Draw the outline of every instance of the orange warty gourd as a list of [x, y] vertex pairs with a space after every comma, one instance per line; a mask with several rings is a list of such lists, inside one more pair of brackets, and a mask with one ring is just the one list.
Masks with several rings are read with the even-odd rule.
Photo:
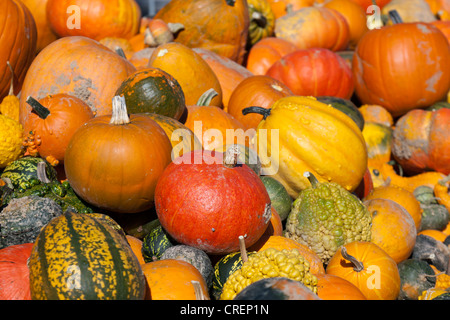
[[107, 37], [117, 37], [130, 38], [138, 33], [141, 19], [141, 12], [140, 8], [135, 0], [48, 0], [46, 7], [47, 12], [48, 22], [56, 34], [61, 37], [74, 36], [83, 36], [98, 40]]
[[32, 108], [26, 102], [27, 97], [31, 96], [38, 100], [46, 96], [61, 93], [66, 93], [74, 96], [86, 102], [97, 116], [111, 114], [112, 99], [116, 90], [127, 77], [137, 69], [128, 61], [98, 42], [89, 38], [76, 36], [61, 38], [53, 42], [43, 49], [33, 61], [25, 78], [21, 94], [19, 114], [21, 124], [25, 123]]
[[112, 115], [98, 116], [90, 120], [74, 134], [67, 148], [64, 161], [66, 177], [76, 193], [87, 202], [99, 208], [118, 213], [132, 213], [141, 212], [153, 207], [154, 193], [158, 179], [165, 168], [171, 161], [172, 144], [164, 131], [154, 120], [144, 114], [127, 114], [124, 98], [118, 96], [113, 99], [113, 109]]
[[372, 216], [371, 241], [380, 247], [393, 258], [396, 263], [406, 260], [412, 253], [416, 241], [417, 231], [416, 226], [412, 217], [402, 206], [392, 200], [379, 198], [377, 199], [365, 200], [364, 204], [368, 209]]
[[374, 29], [366, 32], [357, 45], [352, 63], [355, 82], [355, 91], [362, 104], [376, 104], [385, 107], [394, 117], [398, 117], [413, 109], [426, 107], [444, 99], [450, 87], [450, 47], [446, 38], [436, 27], [427, 23], [416, 22], [412, 23], [398, 23], [378, 29]]
[[371, 242], [365, 242], [355, 241], [341, 247], [330, 260], [326, 269], [326, 273], [338, 276], [349, 281], [359, 288], [364, 295], [369, 300], [396, 300], [400, 292], [400, 275], [395, 261], [382, 249], [377, 245]]
[[326, 300], [367, 300], [359, 288], [357, 287], [349, 281], [335, 275], [325, 273], [325, 274], [316, 274], [318, 281], [317, 286], [318, 290], [317, 294], [321, 299]]
[[31, 12], [21, 1], [15, 0], [6, 0], [2, 2], [2, 9], [0, 13], [0, 19], [2, 26], [0, 33], [0, 45], [1, 49], [0, 56], [0, 102], [9, 94], [12, 75], [6, 62], [9, 61], [14, 72], [14, 77], [15, 81], [14, 88], [14, 94], [17, 95], [20, 91], [26, 74], [35, 56], [37, 40], [37, 31], [35, 22]]
[[[148, 262], [142, 265], [141, 266], [147, 281], [148, 286], [147, 291], [146, 300], [209, 300], [208, 287], [207, 289], [206, 283], [200, 272], [191, 264], [182, 260], [170, 259], [157, 260], [159, 261]], [[199, 283], [203, 295], [203, 299], [200, 299], [195, 289], [193, 281]]]

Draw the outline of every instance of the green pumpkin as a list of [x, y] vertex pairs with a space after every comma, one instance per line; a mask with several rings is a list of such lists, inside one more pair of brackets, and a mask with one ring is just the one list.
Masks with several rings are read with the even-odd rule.
[[152, 230], [143, 238], [142, 250], [142, 254], [145, 262], [150, 262], [161, 259], [162, 255], [165, 251], [167, 249], [177, 244], [177, 243], [162, 227], [159, 222], [155, 223]]
[[356, 105], [351, 101], [347, 99], [330, 96], [321, 96], [317, 97], [318, 102], [319, 101], [330, 105], [336, 109], [340, 110], [346, 114], [357, 124], [361, 131], [363, 130], [364, 126], [364, 119], [361, 113]]
[[265, 186], [271, 200], [271, 204], [280, 216], [281, 220], [285, 220], [290, 213], [293, 201], [292, 197], [288, 193], [284, 186], [280, 182], [274, 178], [270, 176], [260, 176], [261, 179]]
[[432, 105], [424, 110], [430, 111], [434, 111], [438, 110], [442, 108], [450, 108], [450, 103], [442, 101], [441, 102], [437, 102]]
[[123, 95], [127, 106], [127, 109], [130, 114], [141, 113], [156, 113], [179, 120], [186, 108], [185, 103], [185, 97], [181, 87], [175, 78], [164, 71], [157, 68], [146, 68], [148, 69], [138, 70], [125, 79], [114, 95]]
[[436, 282], [436, 279], [434, 275], [434, 271], [431, 267], [426, 261], [414, 259], [409, 259], [402, 261], [398, 264], [398, 268], [401, 282], [399, 295], [397, 300], [418, 300], [418, 298], [422, 293], [422, 292], [434, 287]]

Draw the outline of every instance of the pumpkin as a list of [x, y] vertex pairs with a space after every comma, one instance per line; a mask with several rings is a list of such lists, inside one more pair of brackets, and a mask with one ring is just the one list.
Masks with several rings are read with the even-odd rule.
[[366, 10], [352, 0], [331, 0], [323, 3], [323, 7], [336, 10], [343, 15], [347, 22], [349, 27], [350, 36], [349, 43], [349, 49], [354, 49], [356, 46], [360, 38], [369, 30], [367, 26]]
[[[394, 10], [398, 12], [403, 22], [407, 23], [414, 22], [426, 22], [428, 23], [437, 20], [426, 0], [392, 0], [387, 4], [385, 5], [381, 11], [381, 15], [389, 16], [389, 12]], [[386, 23], [387, 25], [392, 24], [392, 22], [389, 18]]]
[[141, 251], [145, 262], [149, 262], [161, 259], [163, 253], [169, 248], [178, 244], [168, 233], [161, 225], [158, 220], [155, 221], [159, 222], [145, 235], [143, 239], [143, 243]]
[[129, 59], [134, 52], [133, 48], [129, 40], [124, 38], [116, 37], [106, 37], [99, 40], [97, 41], [111, 50], [121, 55], [125, 58]]
[[450, 139], [450, 109], [444, 108], [434, 111], [428, 111], [417, 109], [409, 111], [397, 120], [393, 132], [393, 137], [392, 154], [395, 160], [401, 165], [405, 172], [412, 174], [417, 174], [426, 171], [437, 171], [446, 175], [450, 174], [450, 145], [448, 142]]
[[46, 6], [48, 21], [52, 29], [59, 37], [76, 36], [83, 36], [98, 40], [107, 37], [115, 36], [116, 37], [130, 38], [138, 32], [141, 18], [141, 10], [136, 1], [132, 0], [116, 0], [112, 1], [96, 0], [48, 0]]
[[245, 300], [252, 300], [250, 301], [260, 300], [321, 300], [320, 297], [309, 288], [301, 282], [284, 277], [271, 277], [267, 278], [264, 278], [252, 283], [247, 286], [232, 299], [238, 301]]
[[65, 93], [77, 97], [87, 103], [96, 116], [111, 114], [112, 99], [116, 90], [127, 76], [137, 70], [131, 63], [106, 47], [91, 39], [84, 37], [63, 37], [53, 42], [42, 50], [34, 60], [25, 79], [21, 94], [19, 114], [21, 123], [25, 123], [32, 109], [26, 102], [29, 95], [38, 100], [50, 95]]
[[203, 148], [201, 142], [197, 137], [192, 130], [177, 120], [176, 119], [159, 114], [153, 113], [148, 113], [147, 115], [159, 124], [166, 134], [170, 139], [172, 146], [172, 154], [171, 158], [174, 159], [179, 156], [187, 152], [195, 150], [202, 150]]
[[2, 142], [0, 145], [0, 169], [4, 168], [12, 162], [22, 157], [24, 152], [23, 147], [23, 136], [24, 134], [22, 125], [17, 121], [5, 115], [0, 114], [0, 139]]
[[287, 40], [281, 38], [273, 37], [267, 37], [262, 39], [252, 46], [249, 51], [246, 63], [246, 68], [255, 75], [265, 75], [267, 71], [273, 64], [284, 56], [297, 50], [298, 49], [294, 44]]
[[398, 298], [400, 300], [418, 300], [419, 296], [425, 291], [435, 286], [436, 280], [434, 276], [434, 272], [430, 265], [425, 261], [414, 259], [408, 259], [398, 264], [398, 269], [400, 274], [401, 282], [401, 289]]
[[[413, 109], [423, 108], [444, 99], [450, 86], [450, 48], [445, 37], [435, 26], [420, 22], [400, 23], [366, 32], [357, 45], [352, 63], [355, 83], [355, 92], [362, 104], [374, 104], [384, 106], [394, 117], [398, 117]], [[398, 52], [407, 53], [399, 56]], [[421, 44], [417, 50], [417, 43]]]
[[0, 114], [4, 115], [16, 121], [19, 121], [19, 98], [15, 95], [14, 94], [14, 72], [8, 60], [7, 63], [11, 73], [11, 79], [10, 88], [7, 96], [3, 98], [3, 99], [0, 104]]
[[7, 248], [0, 249], [0, 286], [2, 289], [0, 292], [0, 300], [31, 300], [29, 278], [29, 272], [27, 263], [31, 253], [33, 243], [25, 243], [5, 247]]
[[413, 259], [424, 261], [426, 262], [435, 269], [439, 270], [441, 272], [446, 272], [448, 269], [450, 258], [450, 249], [447, 244], [439, 240], [439, 232], [431, 232], [423, 232], [417, 235], [416, 244], [411, 257]]
[[[154, 18], [163, 20], [167, 23], [182, 23], [186, 28], [178, 34], [175, 41], [183, 44], [191, 48], [196, 47], [204, 48], [217, 53], [241, 64], [243, 62], [249, 26], [249, 15], [247, 1], [239, 0], [175, 0], [168, 3], [158, 11]], [[220, 20], [220, 24], [216, 23]]]
[[287, 217], [292, 207], [293, 200], [290, 196], [287, 191], [282, 184], [271, 176], [260, 176], [261, 179], [265, 186], [271, 200], [272, 207], [276, 210], [280, 217], [284, 221]]
[[228, 106], [230, 97], [232, 93], [239, 83], [245, 79], [253, 75], [248, 69], [234, 61], [226, 57], [220, 55], [210, 50], [205, 49], [201, 48], [194, 48], [193, 50], [197, 53], [204, 59], [214, 72], [217, 77], [219, 81], [222, 92], [223, 109], [228, 112]]
[[249, 26], [248, 39], [247, 43], [250, 47], [265, 37], [272, 36], [274, 31], [275, 25], [275, 16], [270, 5], [269, 0], [248, 0], [249, 22]]
[[252, 245], [247, 249], [250, 251], [258, 251], [267, 241], [270, 237], [275, 236], [282, 236], [283, 232], [283, 226], [281, 218], [277, 212], [272, 206], [271, 208], [271, 218], [267, 227], [265, 231], [261, 237]]
[[317, 286], [318, 290], [317, 294], [321, 299], [326, 300], [367, 300], [359, 288], [357, 287], [349, 281], [335, 275], [329, 274], [318, 274], [317, 276], [318, 282]]
[[[257, 128], [255, 142], [262, 165], [262, 171], [264, 175], [271, 175], [281, 183], [293, 198], [297, 198], [299, 192], [311, 185], [303, 173], [309, 171], [320, 181], [332, 181], [339, 184], [349, 191], [353, 191], [360, 183], [367, 169], [367, 154], [365, 142], [360, 129], [352, 119], [340, 111], [311, 97], [290, 96], [277, 100], [270, 109], [251, 109], [262, 114], [265, 119], [261, 121]], [[352, 145], [352, 151], [347, 147]], [[351, 166], [347, 165], [351, 159]]]
[[443, 179], [438, 181], [438, 183], [434, 186], [433, 190], [434, 194], [436, 197], [439, 204], [444, 205], [449, 212], [450, 212], [450, 198], [449, 187], [450, 175], [449, 175]]
[[367, 300], [396, 300], [400, 292], [400, 275], [396, 263], [386, 252], [373, 242], [366, 242], [356, 241], [342, 246], [330, 260], [326, 269], [326, 273], [338, 276], [349, 281], [359, 288]]
[[146, 300], [197, 300], [196, 292], [194, 288], [193, 281], [199, 282], [203, 294], [206, 299], [204, 300], [209, 300], [209, 295], [207, 286], [203, 277], [196, 267], [186, 261], [174, 259], [166, 259], [157, 261], [145, 263], [142, 267], [144, 273], [148, 284]]
[[425, 0], [429, 5], [432, 12], [434, 14], [442, 21], [449, 21], [450, 19], [450, 4], [445, 0]]
[[411, 254], [414, 248], [417, 232], [416, 226], [412, 217], [404, 207], [392, 200], [379, 198], [368, 200], [364, 200], [364, 204], [372, 215], [371, 241], [380, 247], [393, 258], [396, 263], [406, 260]]
[[422, 218], [422, 214], [423, 210], [419, 201], [418, 201], [413, 193], [398, 186], [392, 185], [386, 185], [382, 186], [379, 186], [373, 189], [368, 195], [364, 197], [364, 200], [380, 199], [388, 199], [393, 201], [400, 205], [410, 214], [414, 221], [415, 226], [417, 231], [419, 231], [421, 224]]
[[278, 18], [285, 15], [290, 12], [306, 7], [313, 6], [315, 2], [314, 0], [268, 0], [269, 3], [276, 18]]
[[[261, 237], [268, 225], [271, 218], [270, 199], [263, 183], [253, 170], [245, 165], [239, 166], [235, 164], [237, 152], [236, 148], [229, 148], [225, 154], [217, 152], [195, 151], [183, 155], [167, 166], [158, 181], [155, 196], [155, 206], [157, 214], [163, 228], [178, 242], [198, 248], [210, 254], [226, 254], [239, 250], [238, 236], [245, 235], [245, 243], [247, 247], [252, 245]], [[179, 210], [183, 210], [183, 215], [176, 214]]]
[[229, 100], [227, 112], [243, 124], [246, 129], [255, 129], [259, 123], [263, 118], [263, 116], [259, 114], [243, 114], [242, 111], [245, 107], [258, 106], [267, 109], [271, 107], [274, 102], [283, 97], [293, 95], [292, 91], [283, 83], [271, 77], [264, 75], [255, 75], [242, 80], [236, 87], [232, 93]]
[[394, 124], [394, 120], [392, 116], [389, 111], [385, 108], [379, 105], [370, 105], [366, 104], [360, 106], [359, 109], [366, 123], [367, 122], [372, 122], [382, 124], [388, 127], [392, 127]]
[[329, 104], [333, 107], [341, 111], [350, 117], [358, 126], [362, 131], [366, 122], [365, 121], [361, 113], [355, 104], [351, 100], [332, 96], [317, 96], [317, 100], [324, 103]]
[[138, 260], [124, 237], [111, 227], [108, 223], [85, 214], [67, 212], [62, 215], [51, 220], [41, 231], [33, 246], [29, 264], [31, 297], [35, 300], [94, 300], [115, 299], [142, 300], [145, 295], [145, 278]]
[[155, 49], [156, 48], [145, 48], [134, 52], [128, 60], [135, 66], [136, 70], [140, 70], [148, 68], [148, 62], [150, 57]]
[[[170, 163], [172, 146], [169, 139], [163, 129], [153, 120], [144, 114], [132, 114], [128, 117], [124, 98], [116, 96], [113, 101], [113, 115], [98, 116], [90, 120], [73, 135], [65, 154], [65, 172], [68, 180], [76, 193], [85, 201], [97, 207], [115, 212], [130, 213], [144, 211], [152, 207], [156, 182], [166, 166]], [[105, 181], [108, 181], [108, 188], [105, 188]]]
[[312, 48], [310, 49], [298, 50], [286, 55], [276, 62], [267, 70], [266, 75], [275, 78], [290, 88], [295, 95], [306, 96], [333, 96], [348, 99], [352, 96], [354, 88], [354, 82], [352, 72], [350, 68], [343, 58], [331, 51], [325, 48]]
[[430, 229], [437, 230], [435, 231], [440, 231], [444, 230], [450, 221], [450, 214], [448, 210], [443, 205], [437, 204], [420, 204], [423, 210], [422, 217], [421, 226], [420, 230], [423, 231]]
[[37, 40], [37, 30], [35, 22], [31, 12], [21, 1], [13, 0], [4, 0], [0, 18], [3, 22], [2, 27], [0, 46], [2, 49], [0, 56], [0, 74], [2, 75], [0, 79], [0, 101], [4, 99], [8, 94], [10, 87], [11, 79], [12, 75], [8, 69], [7, 61], [9, 61], [13, 71], [14, 69], [16, 83], [14, 86], [14, 94], [18, 94], [21, 90], [25, 76], [35, 56]]
[[441, 231], [436, 229], [424, 229], [420, 231], [419, 230], [418, 235], [426, 235], [431, 237], [438, 241], [443, 242], [444, 242], [448, 235]]
[[[393, 129], [386, 125], [374, 122], [365, 122], [365, 125], [362, 131], [366, 144], [368, 155], [368, 167], [371, 170], [375, 169], [379, 169], [383, 164], [387, 163], [391, 160], [392, 148], [392, 143]], [[372, 177], [373, 175], [373, 171], [371, 171]], [[376, 186], [380, 186], [380, 184], [376, 184]]]
[[186, 105], [194, 105], [206, 90], [212, 88], [217, 92], [217, 96], [211, 101], [211, 105], [222, 107], [222, 91], [219, 80], [212, 69], [202, 57], [192, 49], [180, 43], [173, 42], [158, 46], [151, 55], [148, 66], [152, 68], [158, 68], [173, 76], [180, 85], [184, 93]]
[[24, 124], [24, 132], [34, 132], [42, 142], [37, 146], [37, 150], [42, 158], [46, 158], [50, 155], [57, 160], [60, 164], [64, 164], [64, 157], [67, 146], [75, 131], [90, 119], [94, 118], [94, 114], [87, 104], [82, 100], [70, 95], [61, 93], [43, 98], [38, 101], [32, 97], [28, 97], [27, 102], [33, 110]]
[[157, 68], [148, 68], [134, 72], [128, 76], [122, 83], [115, 93], [116, 96], [124, 95], [128, 113], [154, 113], [180, 120], [185, 110], [185, 100], [184, 93], [181, 86], [173, 76], [162, 70]]
[[[365, 12], [367, 12], [368, 7], [372, 6], [374, 4], [372, 0], [351, 0], [354, 2], [358, 4], [362, 7]], [[376, 0], [376, 4], [380, 9], [382, 8], [392, 0]]]
[[350, 31], [349, 26], [344, 16], [336, 10], [328, 8], [315, 6], [309, 6], [291, 12], [277, 19], [275, 23], [275, 36], [290, 41], [300, 49], [319, 48], [325, 48], [334, 51], [340, 51], [347, 48], [350, 40]]
[[145, 261], [142, 254], [142, 247], [143, 241], [140, 239], [131, 235], [127, 234], [125, 236], [127, 241], [136, 257], [141, 265], [145, 263]]

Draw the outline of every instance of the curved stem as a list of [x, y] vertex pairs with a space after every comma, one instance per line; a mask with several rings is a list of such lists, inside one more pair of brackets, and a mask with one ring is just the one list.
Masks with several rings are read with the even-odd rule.
[[304, 172], [303, 176], [307, 178], [311, 184], [314, 189], [319, 183], [318, 179], [310, 172], [306, 171], [307, 172]]
[[209, 89], [202, 94], [198, 100], [196, 105], [199, 106], [209, 106], [213, 98], [217, 96], [219, 94], [212, 88], [210, 89]]
[[29, 96], [30, 97], [27, 97], [26, 103], [28, 103], [39, 117], [42, 119], [46, 119], [50, 113], [49, 109], [45, 107], [35, 99], [33, 97]]
[[245, 245], [245, 241], [243, 236], [241, 234], [239, 237], [239, 244], [241, 256], [242, 260], [244, 263], [248, 261], [248, 257]]
[[46, 171], [46, 165], [44, 161], [42, 161], [37, 164], [37, 176], [40, 181], [44, 183], [49, 183], [51, 182], [48, 177]]
[[390, 18], [393, 24], [398, 24], [403, 23], [403, 22], [397, 10], [392, 10], [388, 12]]
[[10, 70], [11, 74], [11, 80], [10, 87], [8, 95], [14, 95], [14, 71], [9, 61], [7, 61], [7, 65]]
[[205, 295], [202, 289], [199, 281], [191, 280], [192, 286], [193, 284], [196, 300], [208, 300]]
[[342, 247], [341, 249], [341, 253], [344, 259], [348, 260], [352, 263], [354, 267], [354, 271], [359, 272], [363, 270], [364, 270], [364, 266], [362, 262], [358, 260], [354, 257], [348, 254], [348, 253], [345, 247]]
[[262, 115], [264, 120], [270, 115], [271, 109], [267, 109], [262, 107], [256, 106], [252, 106], [243, 109], [242, 112], [243, 115], [246, 115], [250, 113], [256, 113]]

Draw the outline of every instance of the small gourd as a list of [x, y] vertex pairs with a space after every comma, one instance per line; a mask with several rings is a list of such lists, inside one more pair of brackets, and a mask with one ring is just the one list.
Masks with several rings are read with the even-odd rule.
[[2, 114], [8, 117], [17, 121], [19, 121], [19, 98], [15, 95], [14, 94], [14, 73], [11, 64], [7, 60], [7, 64], [11, 72], [11, 80], [10, 89], [8, 94], [3, 100], [0, 105], [0, 114]]
[[436, 280], [434, 276], [434, 272], [430, 265], [426, 261], [414, 259], [408, 259], [399, 263], [398, 266], [401, 282], [400, 292], [397, 300], [417, 300], [422, 293], [422, 292], [435, 286]]

